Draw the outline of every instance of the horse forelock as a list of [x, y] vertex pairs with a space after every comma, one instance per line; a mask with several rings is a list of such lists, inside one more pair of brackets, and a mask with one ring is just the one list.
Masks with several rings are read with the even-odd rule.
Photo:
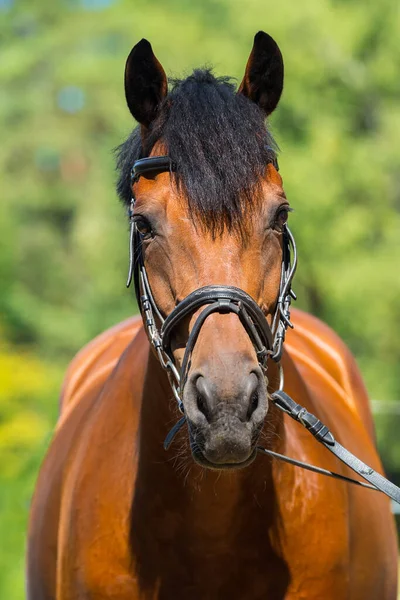
[[277, 147], [265, 124], [264, 114], [255, 104], [236, 91], [229, 78], [214, 76], [210, 69], [197, 69], [186, 80], [172, 80], [170, 92], [161, 106], [157, 117], [144, 137], [138, 126], [124, 143], [117, 148], [117, 166], [119, 173], [117, 191], [122, 201], [128, 204], [131, 199], [130, 173], [133, 163], [140, 157], [148, 156], [156, 143], [161, 141], [171, 159], [177, 164], [177, 170], [174, 176], [178, 188], [186, 197], [190, 213], [213, 231], [229, 228], [241, 228], [244, 214], [258, 196], [266, 165], [272, 158]]

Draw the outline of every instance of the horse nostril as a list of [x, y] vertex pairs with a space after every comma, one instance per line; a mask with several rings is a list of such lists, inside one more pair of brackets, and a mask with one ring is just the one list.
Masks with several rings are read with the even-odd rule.
[[205, 416], [208, 421], [209, 419], [209, 412], [206, 403], [201, 395], [201, 394], [198, 393], [196, 399], [197, 403], [197, 407], [200, 413], [201, 412]]
[[196, 400], [197, 408], [205, 417], [209, 422], [210, 415], [209, 402], [210, 400], [209, 395], [209, 391], [205, 381], [203, 377], [199, 377], [196, 382]]
[[251, 420], [250, 419], [252, 415], [258, 407], [259, 403], [259, 397], [257, 389], [252, 395], [250, 401], [247, 413], [247, 420]]
[[237, 419], [244, 423], [252, 423], [254, 419], [258, 422], [263, 416], [262, 406], [264, 401], [264, 390], [259, 375], [253, 371], [247, 374], [233, 373], [234, 381], [216, 381], [205, 375], [196, 373], [191, 379], [187, 394], [188, 407], [192, 407], [192, 418], [205, 426], [204, 418], [208, 424], [215, 424], [221, 416]]

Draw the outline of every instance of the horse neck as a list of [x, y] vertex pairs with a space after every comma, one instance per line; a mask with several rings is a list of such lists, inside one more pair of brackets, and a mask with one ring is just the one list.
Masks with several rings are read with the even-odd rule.
[[[168, 380], [155, 357], [150, 351], [143, 392], [139, 437], [138, 468], [132, 516], [159, 522], [159, 535], [167, 535], [163, 528], [171, 530], [178, 527], [190, 537], [192, 545], [198, 543], [199, 549], [212, 538], [214, 550], [219, 544], [226, 546], [233, 534], [237, 536], [240, 523], [248, 529], [248, 525], [253, 519], [258, 507], [270, 515], [274, 514], [273, 506], [275, 499], [271, 462], [260, 457], [246, 468], [229, 471], [214, 471], [202, 468], [193, 461], [190, 451], [187, 428], [183, 427], [174, 440], [168, 452], [163, 449], [163, 442], [167, 433], [179, 417]], [[261, 436], [261, 442], [271, 449], [277, 449], [277, 444], [283, 441], [283, 419], [272, 410], [266, 430]], [[277, 381], [277, 374], [274, 369], [269, 374], [270, 380]]]

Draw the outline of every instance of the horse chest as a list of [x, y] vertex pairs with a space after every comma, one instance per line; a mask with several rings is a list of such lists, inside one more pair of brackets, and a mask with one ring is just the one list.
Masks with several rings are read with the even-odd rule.
[[[256, 506], [245, 512], [239, 509], [241, 504], [227, 505], [225, 511], [211, 502], [208, 511], [190, 510], [190, 505], [180, 504], [179, 509], [163, 506], [154, 498], [148, 501], [146, 515], [141, 512], [141, 520], [134, 518], [132, 532], [132, 550], [135, 562], [135, 574], [139, 589], [139, 597], [167, 600], [179, 597], [197, 600], [224, 598], [258, 600], [285, 600], [303, 598], [302, 591], [307, 590], [306, 598], [345, 598], [347, 585], [343, 576], [348, 566], [345, 553], [342, 547], [327, 544], [325, 549], [309, 544], [304, 532], [285, 530], [285, 523], [276, 521], [276, 513], [266, 506]], [[320, 558], [315, 559], [316, 552]]]

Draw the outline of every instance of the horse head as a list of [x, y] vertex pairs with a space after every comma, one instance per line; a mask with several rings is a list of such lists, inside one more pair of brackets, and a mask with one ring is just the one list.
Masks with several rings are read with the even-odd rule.
[[[275, 158], [276, 147], [264, 120], [277, 107], [283, 87], [283, 60], [276, 42], [267, 34], [260, 32], [256, 36], [242, 82], [237, 91], [227, 78], [216, 78], [208, 69], [196, 71], [185, 80], [175, 82], [169, 92], [166, 74], [147, 40], [142, 40], [133, 48], [126, 62], [125, 89], [128, 107], [140, 126], [120, 149], [119, 160], [120, 171], [119, 192], [128, 205], [133, 197], [131, 218], [149, 289], [158, 327], [162, 329], [162, 323], [198, 291], [216, 289], [218, 306], [205, 313], [207, 302], [189, 302], [189, 310], [183, 311], [168, 334], [168, 343], [164, 350], [181, 376], [178, 394], [188, 423], [192, 452], [196, 462], [211, 468], [243, 467], [254, 458], [257, 440], [268, 411], [266, 359], [274, 350], [258, 344], [254, 321], [243, 308], [248, 298], [248, 310], [265, 317], [271, 329], [280, 293], [286, 226], [289, 210]], [[137, 159], [165, 156], [167, 168], [160, 168], [152, 161], [130, 178], [130, 169]], [[224, 286], [234, 291], [230, 309], [221, 301]], [[141, 281], [136, 281], [138, 296], [142, 297]], [[264, 362], [259, 358], [264, 349], [266, 353]]]

